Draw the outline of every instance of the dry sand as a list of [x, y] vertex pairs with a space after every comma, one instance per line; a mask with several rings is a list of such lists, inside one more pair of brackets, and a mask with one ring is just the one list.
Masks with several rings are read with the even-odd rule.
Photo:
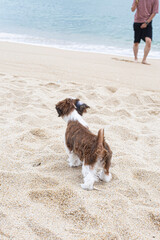
[[[30, 239], [59, 240], [143, 240], [160, 239], [160, 66], [160, 60], [149, 60], [153, 64], [149, 66], [133, 63], [131, 59], [100, 54], [93, 54], [58, 50], [50, 48], [0, 42], [0, 181], [0, 239], [26, 240]], [[105, 128], [105, 137], [113, 152], [111, 171], [113, 178], [111, 182], [107, 183], [99, 182], [94, 185], [100, 190], [86, 191], [79, 186], [82, 182], [81, 167], [69, 168], [63, 142], [66, 124], [62, 119], [58, 118], [55, 108], [55, 103], [69, 96], [77, 97], [92, 107], [84, 117], [92, 132], [97, 133], [100, 128]]]

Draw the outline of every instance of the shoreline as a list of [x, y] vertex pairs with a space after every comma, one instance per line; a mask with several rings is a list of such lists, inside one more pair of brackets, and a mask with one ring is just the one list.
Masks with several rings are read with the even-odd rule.
[[97, 84], [103, 85], [109, 82], [116, 86], [122, 85], [125, 87], [155, 91], [160, 91], [160, 85], [159, 81], [160, 71], [159, 65], [160, 61], [159, 59], [150, 59], [148, 60], [151, 65], [147, 66], [140, 63], [134, 63], [133, 58], [97, 53], [93, 53], [74, 51], [58, 49], [50, 47], [45, 47], [18, 43], [0, 42], [0, 72], [4, 72], [9, 74], [20, 75], [24, 77], [35, 77], [39, 79], [58, 81], [62, 82], [71, 81], [79, 82], [84, 84], [85, 80], [91, 84]]
[[[32, 46], [45, 47], [62, 50], [67, 51], [83, 52], [88, 53], [94, 53], [98, 54], [111, 55], [121, 57], [126, 57], [133, 58], [132, 45], [131, 43], [131, 48], [126, 48], [110, 46], [107, 47], [103, 45], [97, 45], [91, 44], [93, 45], [86, 44], [82, 44], [81, 48], [78, 43], [74, 44], [73, 43], [69, 43], [65, 45], [56, 43], [50, 43], [46, 44], [33, 42], [29, 42], [13, 40], [8, 40], [4, 39], [6, 40], [0, 40], [0, 42], [12, 43], [19, 44], [30, 45]], [[155, 51], [151, 49], [151, 51], [148, 57], [148, 59], [155, 60], [160, 60], [160, 53], [159, 51]], [[141, 46], [145, 43], [142, 43], [139, 48], [139, 55], [141, 59], [143, 56], [144, 46]], [[120, 52], [124, 52], [123, 53], [121, 56]], [[92, 49], [90, 50], [89, 51], [91, 45]], [[27, 36], [30, 37], [32, 36]]]

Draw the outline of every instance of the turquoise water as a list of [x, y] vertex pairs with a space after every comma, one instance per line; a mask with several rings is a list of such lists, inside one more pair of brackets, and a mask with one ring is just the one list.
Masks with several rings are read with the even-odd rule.
[[[131, 11], [132, 0], [84, 0], [14, 0], [0, 0], [0, 40], [19, 42], [43, 45], [48, 45], [64, 49], [70, 49], [75, 50], [97, 52], [132, 56], [133, 32], [132, 24], [134, 15]], [[160, 17], [158, 14], [153, 21], [154, 31], [154, 39], [150, 56], [154, 58], [160, 58]], [[145, 44], [141, 44], [142, 50]]]

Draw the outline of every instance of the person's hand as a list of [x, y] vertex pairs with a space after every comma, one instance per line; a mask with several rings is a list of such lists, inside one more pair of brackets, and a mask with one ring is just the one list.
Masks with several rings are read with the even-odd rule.
[[143, 23], [140, 28], [143, 29], [147, 27], [147, 24], [145, 23]]

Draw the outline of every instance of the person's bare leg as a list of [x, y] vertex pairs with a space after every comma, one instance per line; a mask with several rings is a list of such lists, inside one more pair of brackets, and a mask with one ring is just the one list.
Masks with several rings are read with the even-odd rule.
[[137, 61], [138, 61], [138, 53], [139, 43], [134, 43], [133, 48], [134, 56], [134, 60]]
[[146, 60], [148, 55], [151, 48], [151, 42], [152, 42], [150, 38], [146, 37], [145, 40], [146, 44], [144, 50], [144, 55], [142, 61], [143, 64], [148, 64]]

